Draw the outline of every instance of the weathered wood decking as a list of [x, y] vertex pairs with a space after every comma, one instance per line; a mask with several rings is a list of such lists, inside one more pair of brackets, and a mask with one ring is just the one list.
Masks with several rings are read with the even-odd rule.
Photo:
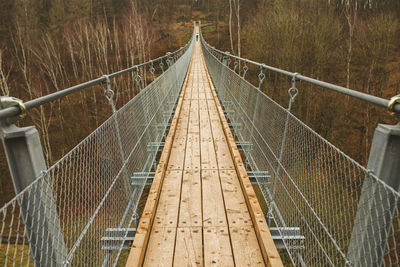
[[145, 206], [126, 266], [282, 266], [281, 260], [274, 244], [263, 214], [245, 169], [207, 71], [202, 52], [200, 42], [195, 42], [193, 53], [188, 72], [154, 180]]

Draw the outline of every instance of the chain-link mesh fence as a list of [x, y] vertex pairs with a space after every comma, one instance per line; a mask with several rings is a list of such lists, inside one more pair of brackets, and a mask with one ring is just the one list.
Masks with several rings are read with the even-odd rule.
[[[167, 65], [162, 67], [163, 73], [120, 109], [114, 112], [112, 116], [60, 160], [46, 171], [0, 210], [0, 266], [116, 266], [123, 247], [122, 241], [115, 248], [109, 249], [102, 247], [102, 238], [106, 236], [106, 230], [114, 228], [123, 229], [133, 227], [136, 211], [146, 180], [141, 177], [136, 181], [131, 181], [136, 172], [147, 173], [154, 169], [153, 162], [158, 151], [151, 148], [151, 144], [162, 142], [186, 74], [192, 51], [192, 41], [177, 54], [173, 53], [167, 58]], [[106, 95], [112, 105], [112, 92], [108, 91]], [[156, 70], [149, 64], [151, 76]], [[106, 81], [112, 83], [109, 76]]]
[[[284, 245], [291, 262], [296, 265], [325, 266], [329, 265], [338, 266], [348, 265], [361, 266], [388, 266], [399, 265], [400, 244], [399, 211], [397, 201], [400, 194], [382, 182], [365, 168], [346, 155], [290, 113], [290, 108], [285, 109], [243, 78], [247, 69], [244, 60], [239, 76], [239, 62], [230, 61], [230, 56], [217, 51], [202, 40], [206, 63], [229, 122], [232, 124], [237, 141], [248, 145], [244, 148], [249, 170], [256, 171], [268, 171], [270, 175], [268, 179], [264, 177], [257, 178], [258, 184], [267, 205], [266, 212], [271, 227], [278, 229], [283, 240]], [[295, 78], [290, 93], [292, 103], [296, 95]], [[287, 234], [288, 230], [300, 227], [296, 237]], [[260, 82], [266, 77], [261, 75]], [[286, 255], [283, 250], [282, 258]]]

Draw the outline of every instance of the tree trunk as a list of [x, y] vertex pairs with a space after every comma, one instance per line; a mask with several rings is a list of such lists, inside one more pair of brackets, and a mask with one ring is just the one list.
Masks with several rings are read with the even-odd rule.
[[232, 0], [229, 0], [230, 11], [229, 20], [229, 32], [230, 38], [231, 50], [232, 54], [234, 54], [234, 50], [235, 52], [233, 45], [232, 28]]
[[240, 0], [237, 0], [236, 8], [237, 26], [237, 47], [238, 55], [240, 58], [241, 54], [241, 37], [240, 33], [241, 29], [240, 20]]

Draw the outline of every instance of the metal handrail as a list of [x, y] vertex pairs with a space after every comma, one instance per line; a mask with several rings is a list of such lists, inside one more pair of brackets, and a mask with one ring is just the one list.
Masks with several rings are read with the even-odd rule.
[[[186, 50], [190, 44], [190, 40], [185, 46], [173, 52], [149, 61], [136, 65], [130, 67], [89, 81], [52, 93], [23, 103], [25, 111], [64, 97], [71, 94], [79, 91], [86, 88], [105, 82], [107, 78], [113, 78], [123, 74], [151, 64], [160, 61], [164, 60], [165, 58], [172, 57]], [[16, 105], [17, 106], [11, 106], [0, 110], [0, 120], [20, 115], [22, 111], [20, 107]]]
[[205, 45], [207, 49], [211, 50], [212, 52], [217, 53], [224, 57], [227, 57], [260, 67], [262, 69], [264, 69], [279, 73], [284, 75], [289, 76], [297, 80], [305, 81], [318, 86], [350, 96], [381, 107], [388, 108], [391, 113], [400, 114], [400, 95], [394, 96], [389, 100], [379, 97], [364, 93], [344, 87], [336, 85], [305, 76], [295, 72], [291, 72], [267, 65], [263, 63], [256, 62], [248, 59], [233, 55], [227, 52], [224, 52], [213, 47], [207, 43], [201, 33], [201, 38]]

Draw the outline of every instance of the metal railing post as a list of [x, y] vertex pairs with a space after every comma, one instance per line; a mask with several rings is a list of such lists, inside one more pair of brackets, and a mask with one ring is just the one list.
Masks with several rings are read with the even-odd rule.
[[[64, 237], [57, 211], [57, 207], [53, 197], [53, 192], [52, 187], [48, 180], [44, 179], [32, 185], [38, 178], [45, 174], [47, 170], [40, 139], [39, 134], [35, 126], [25, 127], [21, 128], [4, 120], [0, 121], [0, 137], [2, 141], [10, 172], [14, 188], [17, 195], [29, 186], [32, 186], [19, 198], [17, 198], [28, 241], [32, 257], [36, 266], [60, 266], [64, 264], [67, 256], [67, 250], [64, 241]], [[4, 107], [1, 100], [10, 97], [2, 97], [0, 100], [0, 110]]]
[[[381, 266], [390, 234], [395, 211], [396, 211], [398, 198], [371, 175], [366, 176], [363, 184], [354, 225], [348, 250], [348, 258], [351, 264], [355, 266]], [[400, 189], [400, 122], [396, 125], [391, 125], [379, 124], [375, 131], [372, 144], [367, 168], [377, 177], [383, 182], [397, 191]]]

